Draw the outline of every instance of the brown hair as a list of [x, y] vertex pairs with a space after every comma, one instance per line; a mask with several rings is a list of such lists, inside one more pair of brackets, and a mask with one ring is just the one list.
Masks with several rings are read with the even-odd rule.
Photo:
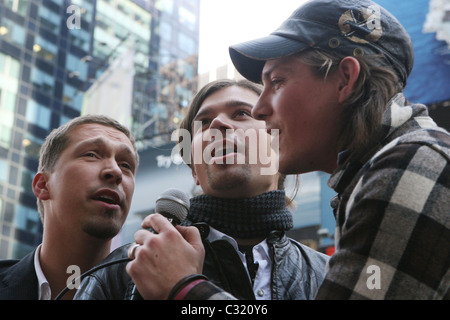
[[224, 88], [235, 86], [242, 88], [247, 89], [254, 92], [259, 96], [262, 92], [262, 85], [256, 84], [247, 80], [239, 80], [239, 81], [228, 79], [222, 79], [220, 80], [213, 81], [202, 87], [194, 97], [189, 106], [188, 111], [186, 116], [183, 120], [180, 125], [180, 129], [184, 129], [188, 130], [192, 138], [192, 127], [193, 121], [204, 101], [207, 98], [214, 93]]

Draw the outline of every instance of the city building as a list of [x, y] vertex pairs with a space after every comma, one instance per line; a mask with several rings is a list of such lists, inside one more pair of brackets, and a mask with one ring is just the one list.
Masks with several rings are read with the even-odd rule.
[[[190, 100], [198, 88], [215, 79], [241, 77], [231, 65], [225, 65], [205, 74], [197, 75], [198, 57], [200, 0], [2, 0], [0, 4], [0, 259], [21, 257], [35, 248], [42, 240], [42, 227], [36, 208], [36, 199], [31, 189], [31, 183], [37, 168], [39, 151], [44, 139], [52, 129], [83, 113], [104, 111], [91, 107], [103, 105], [91, 102], [106, 98], [113, 99], [111, 92], [121, 92], [120, 101], [130, 101], [127, 105], [114, 111], [114, 116], [128, 124], [136, 136], [141, 159], [132, 206], [123, 230], [114, 240], [114, 246], [133, 241], [134, 232], [139, 229], [143, 217], [153, 212], [157, 196], [168, 188], [178, 188], [192, 195], [199, 191], [193, 182], [190, 169], [173, 154], [174, 143], [170, 135], [183, 117]], [[416, 54], [416, 63], [404, 93], [409, 100], [429, 105], [430, 113], [437, 123], [450, 130], [450, 75], [448, 25], [450, 16], [444, 0], [419, 0], [398, 2], [375, 0], [393, 13], [411, 34]], [[290, 236], [321, 251], [332, 254], [335, 223], [329, 201], [336, 193], [327, 186], [328, 175], [317, 171], [300, 176], [300, 187], [295, 199], [294, 229], [289, 232]], [[114, 89], [121, 77], [130, 77], [131, 81], [119, 81], [133, 85]], [[287, 183], [287, 195], [292, 194], [295, 184], [292, 176]]]
[[128, 124], [137, 137], [140, 150], [165, 144], [170, 140], [170, 133], [176, 126], [190, 98], [197, 88], [197, 74], [199, 31], [199, 12], [200, 0], [5, 0], [0, 3], [0, 259], [21, 257], [36, 247], [42, 240], [42, 227], [36, 207], [36, 199], [31, 189], [31, 183], [37, 169], [40, 146], [52, 129], [85, 112], [93, 112], [86, 103], [87, 93], [95, 87], [97, 97], [102, 95], [114, 81], [116, 61], [128, 53], [132, 54], [131, 77], [130, 106], [123, 106]]

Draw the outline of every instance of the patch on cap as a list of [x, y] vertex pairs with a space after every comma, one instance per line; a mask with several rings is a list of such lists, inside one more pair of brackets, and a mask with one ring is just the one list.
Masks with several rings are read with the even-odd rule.
[[348, 10], [343, 14], [341, 16], [338, 22], [339, 29], [345, 37], [354, 42], [359, 43], [377, 42], [381, 37], [383, 32], [381, 22], [381, 10], [379, 6], [375, 5], [371, 5], [363, 11], [352, 9]]

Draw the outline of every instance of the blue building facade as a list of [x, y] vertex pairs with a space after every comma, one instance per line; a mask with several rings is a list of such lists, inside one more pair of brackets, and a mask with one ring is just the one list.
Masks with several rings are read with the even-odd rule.
[[196, 90], [199, 32], [199, 0], [1, 0], [0, 5], [0, 259], [22, 257], [36, 247], [42, 240], [42, 226], [36, 207], [36, 199], [31, 189], [31, 183], [37, 169], [40, 146], [52, 129], [81, 114], [84, 93], [129, 45], [135, 48], [134, 65], [135, 72], [132, 113], [133, 123], [132, 131], [136, 132], [140, 149], [167, 143], [167, 132], [174, 127], [181, 116], [188, 100]]

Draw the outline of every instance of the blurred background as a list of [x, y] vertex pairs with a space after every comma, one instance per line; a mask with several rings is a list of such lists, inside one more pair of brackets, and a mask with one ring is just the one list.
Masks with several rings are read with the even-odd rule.
[[[40, 146], [51, 130], [82, 114], [103, 113], [113, 117], [130, 128], [136, 137], [141, 159], [132, 206], [123, 230], [114, 240], [114, 247], [133, 241], [133, 234], [139, 228], [143, 217], [153, 212], [155, 200], [165, 189], [175, 187], [192, 194], [197, 193], [188, 167], [172, 154], [171, 134], [184, 116], [190, 101], [198, 88], [215, 79], [241, 77], [234, 69], [228, 57], [228, 45], [266, 35], [275, 30], [303, 1], [293, 0], [0, 0], [0, 259], [21, 258], [36, 247], [42, 240], [42, 228], [31, 183], [37, 169]], [[437, 123], [450, 131], [450, 0], [378, 0], [377, 2], [393, 13], [411, 34], [415, 51], [415, 65], [404, 93], [409, 100], [426, 104]], [[301, 176], [294, 215], [295, 229], [289, 232], [290, 236], [322, 252], [333, 254], [334, 218], [328, 202], [336, 194], [326, 186], [329, 175], [321, 172], [313, 172]], [[288, 183], [288, 194], [293, 191], [293, 178]]]

